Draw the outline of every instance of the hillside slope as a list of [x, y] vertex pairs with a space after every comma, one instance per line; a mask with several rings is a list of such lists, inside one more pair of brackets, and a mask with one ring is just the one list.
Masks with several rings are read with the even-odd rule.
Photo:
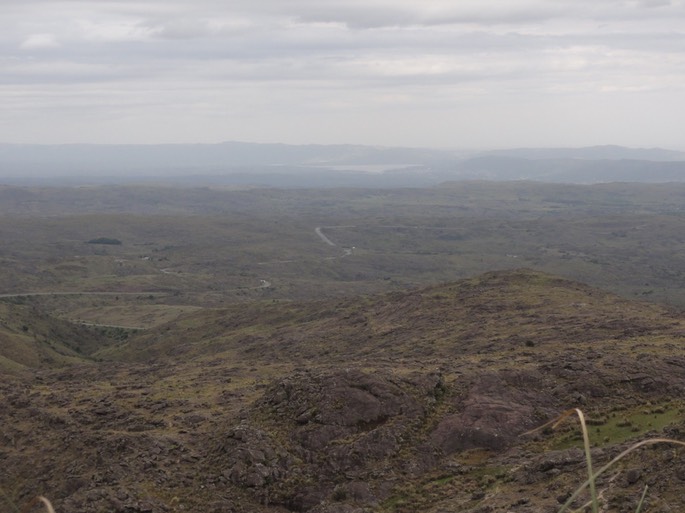
[[[327, 302], [246, 304], [186, 316], [101, 353], [112, 361], [34, 373], [33, 378], [0, 377], [0, 460], [0, 485], [14, 504], [23, 504], [34, 494], [50, 495], [60, 511], [164, 512], [168, 511], [357, 513], [366, 512], [554, 512], [564, 496], [583, 480], [584, 465], [577, 434], [572, 428], [523, 435], [569, 407], [581, 406], [593, 421], [592, 439], [598, 464], [608, 460], [631, 441], [655, 434], [678, 436], [685, 431], [685, 355], [682, 350], [685, 327], [683, 315], [653, 305], [627, 301], [587, 286], [545, 274], [521, 270], [491, 273], [473, 279], [406, 292]], [[682, 510], [685, 505], [677, 484], [685, 466], [673, 449], [644, 451], [625, 464], [627, 473], [608, 476], [598, 484], [612, 511], [628, 511], [648, 483], [652, 511]]]
[[94, 330], [51, 317], [30, 306], [0, 302], [0, 372], [15, 372], [31, 368], [51, 368], [89, 361], [88, 355], [96, 349], [100, 349], [109, 342]]

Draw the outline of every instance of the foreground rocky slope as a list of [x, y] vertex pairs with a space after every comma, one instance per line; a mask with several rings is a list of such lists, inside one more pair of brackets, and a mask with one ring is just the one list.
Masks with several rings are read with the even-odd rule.
[[[630, 302], [576, 283], [529, 271], [490, 273], [471, 280], [403, 293], [324, 303], [251, 305], [194, 314], [99, 354], [111, 361], [0, 377], [0, 484], [8, 501], [21, 505], [38, 492], [53, 499], [59, 511], [85, 512], [240, 511], [309, 511], [313, 512], [410, 511], [446, 512], [553, 511], [583, 478], [583, 458], [576, 431], [570, 423], [556, 432], [525, 433], [570, 407], [582, 407], [592, 420], [596, 460], [605, 461], [633, 440], [657, 433], [677, 437], [685, 427], [685, 414], [680, 399], [685, 391], [684, 325], [682, 316], [652, 305]], [[599, 483], [610, 511], [629, 511], [645, 484], [650, 484], [651, 511], [679, 511], [685, 504], [677, 485], [685, 476], [685, 463], [673, 449], [645, 450]]]

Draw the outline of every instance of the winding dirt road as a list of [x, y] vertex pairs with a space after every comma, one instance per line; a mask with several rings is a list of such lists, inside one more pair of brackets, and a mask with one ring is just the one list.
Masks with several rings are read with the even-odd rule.
[[315, 229], [315, 233], [320, 237], [323, 242], [331, 246], [336, 246], [336, 244], [329, 239], [322, 231], [322, 227], [316, 227]]

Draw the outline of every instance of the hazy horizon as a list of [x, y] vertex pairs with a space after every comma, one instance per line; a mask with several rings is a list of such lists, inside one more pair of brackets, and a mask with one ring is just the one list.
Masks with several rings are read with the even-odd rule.
[[205, 147], [236, 144], [241, 145], [268, 146], [301, 147], [359, 147], [379, 149], [396, 149], [425, 150], [441, 152], [461, 153], [465, 155], [503, 151], [537, 150], [573, 150], [611, 148], [630, 150], [661, 150], [685, 153], [685, 141], [681, 146], [653, 145], [628, 145], [609, 143], [605, 143], [582, 145], [532, 145], [475, 147], [422, 146], [417, 144], [401, 145], [387, 145], [366, 143], [342, 142], [318, 143], [314, 142], [290, 143], [277, 141], [269, 142], [262, 142], [246, 140], [222, 140], [214, 142], [191, 142], [187, 141], [171, 142], [51, 142], [44, 143], [16, 142], [0, 140], [0, 146], [16, 146], [75, 147], [79, 146], [126, 147], [185, 146]]
[[611, 145], [576, 148], [526, 148], [471, 152], [414, 148], [350, 145], [297, 145], [226, 142], [221, 144], [113, 145], [90, 144], [44, 145], [22, 145], [0, 144], [0, 183], [27, 184], [139, 183], [148, 181], [192, 185], [252, 185], [278, 187], [420, 187], [458, 180], [493, 180], [500, 181], [523, 180], [570, 183], [643, 182], [685, 182], [685, 153], [659, 148], [633, 148]]

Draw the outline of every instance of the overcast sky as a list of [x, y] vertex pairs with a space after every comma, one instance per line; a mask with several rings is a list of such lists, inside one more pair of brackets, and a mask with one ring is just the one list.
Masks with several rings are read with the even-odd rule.
[[29, 0], [0, 0], [0, 143], [152, 143], [241, 141], [299, 143], [350, 143], [457, 148], [617, 144], [685, 149], [685, 1], [671, 0]]

